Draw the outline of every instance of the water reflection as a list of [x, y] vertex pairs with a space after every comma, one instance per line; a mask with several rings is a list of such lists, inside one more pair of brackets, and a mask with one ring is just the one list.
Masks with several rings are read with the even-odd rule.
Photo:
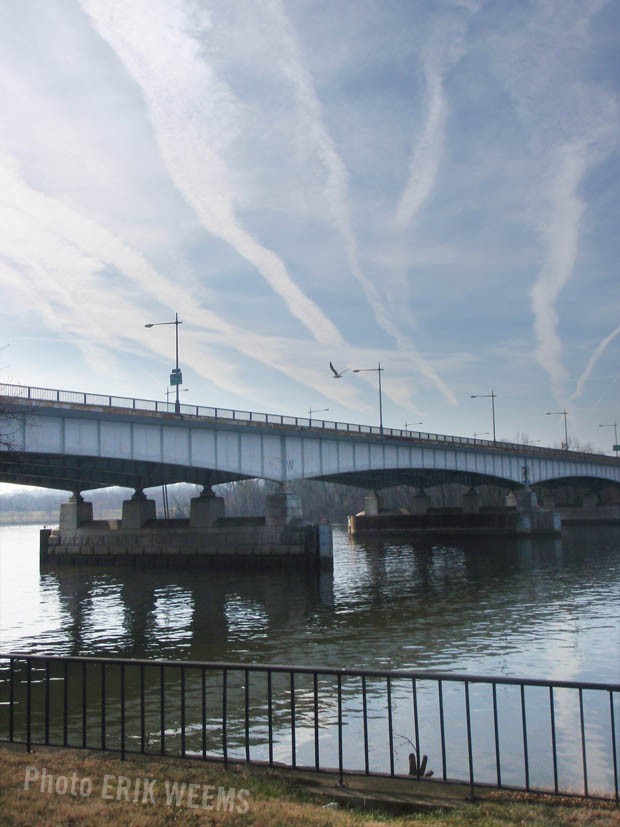
[[455, 543], [438, 540], [354, 540], [336, 529], [334, 573], [221, 571], [160, 569], [59, 567], [38, 571], [38, 529], [30, 527], [0, 528], [0, 644], [2, 649], [39, 652], [244, 662], [272, 662], [356, 667], [417, 668], [562, 679], [620, 681], [620, 531], [614, 527], [569, 530], [561, 538], [512, 540], [487, 538]]

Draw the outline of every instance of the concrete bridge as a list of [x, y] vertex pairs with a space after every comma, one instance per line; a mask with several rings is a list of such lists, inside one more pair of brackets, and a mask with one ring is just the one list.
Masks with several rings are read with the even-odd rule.
[[79, 492], [114, 485], [134, 488], [137, 492], [159, 485], [180, 482], [198, 483], [207, 489], [219, 483], [257, 477], [282, 483], [300, 479], [316, 479], [378, 490], [396, 485], [410, 485], [421, 489], [445, 482], [460, 482], [470, 487], [492, 483], [512, 490], [541, 485], [550, 488], [566, 484], [586, 485], [594, 491], [620, 484], [620, 463], [613, 457], [533, 446], [419, 432], [366, 426], [297, 417], [187, 405], [177, 414], [163, 402], [13, 385], [0, 385], [0, 433], [9, 436], [0, 454], [0, 481], [33, 485]]

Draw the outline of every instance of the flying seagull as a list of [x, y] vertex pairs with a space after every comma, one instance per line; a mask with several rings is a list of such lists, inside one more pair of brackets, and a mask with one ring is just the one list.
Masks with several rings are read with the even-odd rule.
[[333, 378], [341, 378], [345, 372], [346, 372], [350, 369], [346, 369], [340, 372], [337, 371], [334, 367], [331, 361], [330, 362], [330, 367], [334, 375]]

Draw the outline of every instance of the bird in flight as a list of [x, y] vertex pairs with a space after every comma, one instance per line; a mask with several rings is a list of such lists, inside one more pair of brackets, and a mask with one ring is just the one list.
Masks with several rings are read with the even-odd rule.
[[331, 361], [330, 362], [330, 367], [334, 375], [333, 378], [341, 378], [345, 372], [347, 372], [349, 369], [342, 370], [341, 372], [338, 372], [334, 367]]

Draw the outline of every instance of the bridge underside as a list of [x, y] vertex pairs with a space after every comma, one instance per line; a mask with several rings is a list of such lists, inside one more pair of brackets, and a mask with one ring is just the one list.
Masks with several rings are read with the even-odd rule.
[[[37, 486], [68, 491], [85, 491], [112, 486], [142, 489], [183, 482], [207, 487], [257, 477], [248, 474], [149, 461], [27, 452], [0, 452], [0, 482]], [[443, 484], [458, 483], [468, 487], [491, 485], [511, 490], [522, 488], [522, 483], [509, 479], [471, 471], [423, 468], [360, 470], [315, 476], [306, 478], [377, 491], [397, 486], [407, 486], [423, 489]], [[556, 489], [567, 486], [581, 487], [597, 493], [608, 487], [620, 487], [620, 483], [595, 477], [575, 476], [558, 478], [532, 483], [532, 488]]]
[[358, 471], [333, 475], [326, 475], [313, 478], [318, 480], [373, 490], [379, 490], [396, 486], [409, 486], [417, 488], [426, 488], [444, 484], [457, 483], [470, 487], [474, 487], [482, 485], [493, 485], [512, 490], [524, 487], [520, 484], [508, 479], [473, 472], [457, 471], [445, 469], [389, 469], [381, 470]]
[[61, 455], [10, 452], [0, 455], [0, 482], [37, 486], [68, 491], [85, 491], [112, 486], [142, 489], [181, 482], [207, 486], [249, 478], [243, 475], [219, 471], [143, 461]]
[[606, 489], [613, 488], [620, 489], [620, 483], [610, 480], [593, 477], [576, 476], [570, 477], [557, 478], [537, 483], [531, 487], [536, 488], [542, 488], [552, 490], [557, 490], [568, 486], [578, 488], [582, 488], [590, 490], [591, 492], [598, 493]]

